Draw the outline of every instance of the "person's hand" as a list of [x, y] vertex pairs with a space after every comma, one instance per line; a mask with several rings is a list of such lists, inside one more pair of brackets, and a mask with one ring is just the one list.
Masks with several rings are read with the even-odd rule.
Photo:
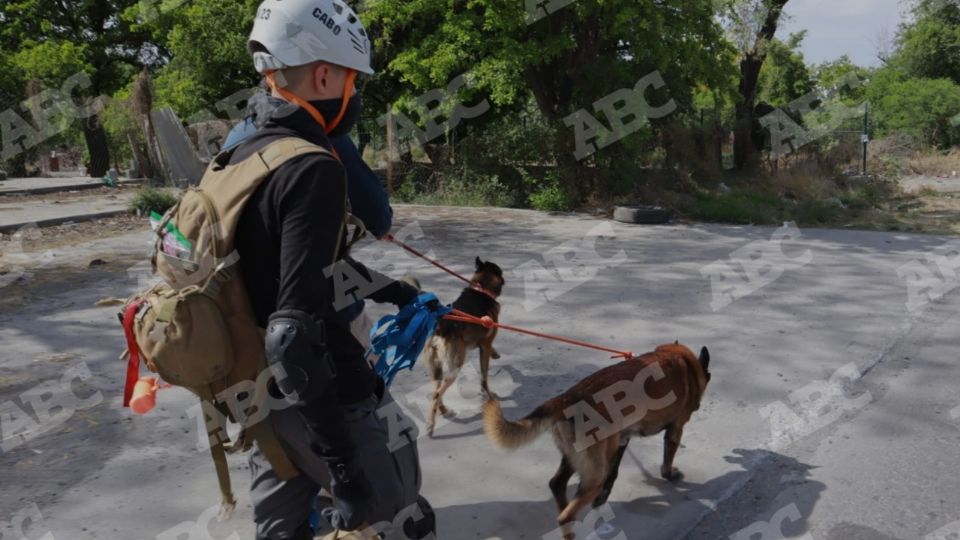
[[356, 530], [365, 524], [373, 498], [372, 489], [362, 470], [352, 462], [331, 464], [330, 468], [332, 477], [331, 490], [333, 497], [333, 506], [322, 510], [321, 515], [336, 529], [346, 531]]
[[432, 312], [436, 312], [440, 310], [443, 306], [436, 297], [425, 304], [425, 308], [426, 307]]

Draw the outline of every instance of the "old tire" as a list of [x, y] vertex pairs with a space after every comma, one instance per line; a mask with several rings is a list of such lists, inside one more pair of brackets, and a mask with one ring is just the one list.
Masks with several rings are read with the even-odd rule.
[[670, 218], [668, 211], [660, 207], [645, 205], [639, 205], [635, 206], [619, 206], [614, 209], [613, 219], [622, 223], [637, 224], [660, 224], [668, 222]]

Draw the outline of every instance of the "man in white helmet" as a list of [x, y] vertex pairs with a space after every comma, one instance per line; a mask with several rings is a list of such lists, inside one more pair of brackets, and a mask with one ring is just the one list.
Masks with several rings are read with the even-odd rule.
[[[413, 428], [413, 423], [403, 419], [381, 380], [364, 360], [365, 349], [350, 332], [349, 319], [336, 312], [332, 284], [325, 271], [343, 257], [347, 246], [344, 233], [345, 172], [333, 153], [310, 153], [287, 161], [258, 187], [244, 209], [237, 228], [236, 241], [240, 268], [258, 324], [266, 330], [266, 358], [277, 376], [275, 391], [296, 400], [296, 407], [271, 412], [268, 418], [284, 450], [301, 474], [285, 481], [273, 472], [259, 445], [249, 458], [253, 478], [251, 493], [258, 540], [306, 540], [315, 536], [310, 523], [313, 501], [322, 486], [333, 494], [333, 505], [322, 513], [334, 528], [347, 531], [387, 522], [398, 526], [375, 526], [389, 538], [417, 540], [431, 536], [435, 521], [427, 503], [419, 496], [420, 478], [415, 429], [397, 429], [397, 423]], [[266, 0], [260, 5], [248, 44], [257, 70], [264, 76], [273, 94], [257, 104], [256, 131], [230, 150], [229, 164], [241, 163], [277, 140], [294, 137], [331, 150], [329, 138], [347, 134], [360, 116], [360, 102], [353, 83], [358, 73], [371, 74], [369, 38], [354, 12], [339, 0]], [[368, 295], [373, 300], [404, 306], [420, 292], [409, 284], [380, 277], [387, 285]], [[372, 273], [354, 260], [349, 263], [369, 277]]]

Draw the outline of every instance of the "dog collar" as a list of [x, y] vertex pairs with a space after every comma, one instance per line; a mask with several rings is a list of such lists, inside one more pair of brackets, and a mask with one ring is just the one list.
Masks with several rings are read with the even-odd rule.
[[479, 283], [475, 281], [470, 281], [469, 284], [471, 289], [481, 293], [496, 301], [498, 296], [486, 289]]

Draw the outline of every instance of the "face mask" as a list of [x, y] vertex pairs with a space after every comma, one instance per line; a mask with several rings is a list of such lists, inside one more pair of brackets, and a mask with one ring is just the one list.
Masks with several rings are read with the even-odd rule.
[[[349, 100], [348, 105], [339, 123], [328, 134], [329, 137], [338, 137], [347, 134], [356, 124], [360, 116], [362, 103], [359, 93], [355, 93]], [[309, 101], [317, 110], [327, 122], [331, 122], [336, 118], [340, 111], [342, 104], [342, 98], [336, 98], [332, 99]]]

